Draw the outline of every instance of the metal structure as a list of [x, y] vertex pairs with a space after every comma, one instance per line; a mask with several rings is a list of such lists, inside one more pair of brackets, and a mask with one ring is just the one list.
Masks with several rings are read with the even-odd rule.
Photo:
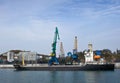
[[65, 55], [63, 47], [63, 43], [61, 41], [60, 46], [60, 56], [58, 57], [63, 57], [61, 58], [65, 57]]
[[75, 36], [74, 47], [75, 52], [77, 52], [78, 46], [77, 36]]
[[77, 42], [77, 36], [75, 36], [74, 44], [73, 55], [72, 56], [73, 60], [77, 61], [78, 59], [77, 51], [78, 47], [78, 42], [77, 44], [78, 40]]
[[50, 56], [51, 56], [51, 59], [50, 59], [48, 64], [50, 65], [55, 64], [53, 63], [59, 64], [58, 59], [56, 57], [56, 48], [57, 40], [60, 40], [58, 29], [56, 26], [54, 38], [52, 45], [52, 52]]
[[72, 58], [72, 61], [70, 62], [76, 61], [74, 62], [79, 62], [78, 59], [77, 51], [78, 47], [77, 49], [78, 46], [77, 41], [77, 36], [75, 36], [74, 46], [73, 53], [69, 52], [66, 54]]

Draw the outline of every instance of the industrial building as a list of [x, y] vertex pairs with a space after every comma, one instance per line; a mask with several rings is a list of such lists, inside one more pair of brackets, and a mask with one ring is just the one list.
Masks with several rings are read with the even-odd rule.
[[17, 59], [19, 59], [19, 61], [22, 61], [22, 57], [24, 57], [24, 60], [27, 62], [35, 61], [33, 62], [37, 61], [35, 62], [42, 62], [44, 60], [48, 60], [49, 58], [49, 56], [47, 55], [42, 54], [38, 54], [37, 52], [26, 51], [18, 50], [10, 50], [10, 51], [0, 54], [0, 63], [5, 63], [3, 64], [11, 63], [15, 63], [13, 62]]

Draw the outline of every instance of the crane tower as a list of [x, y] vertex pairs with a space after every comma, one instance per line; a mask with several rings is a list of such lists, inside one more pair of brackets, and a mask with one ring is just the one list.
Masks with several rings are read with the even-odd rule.
[[64, 49], [63, 48], [63, 44], [64, 43], [60, 42], [60, 57], [65, 57]]
[[48, 64], [50, 65], [55, 64], [53, 63], [59, 64], [58, 59], [56, 57], [56, 50], [57, 40], [60, 40], [59, 35], [58, 29], [57, 26], [55, 30], [54, 39], [52, 45], [52, 52], [50, 56], [51, 56], [51, 59], [50, 59]]
[[77, 53], [78, 45], [77, 36], [75, 36], [74, 45], [73, 54], [76, 54]]

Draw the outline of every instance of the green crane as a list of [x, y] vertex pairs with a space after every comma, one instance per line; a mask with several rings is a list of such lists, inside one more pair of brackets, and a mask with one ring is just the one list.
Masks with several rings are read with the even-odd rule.
[[52, 48], [51, 59], [50, 59], [48, 64], [51, 65], [55, 63], [59, 64], [58, 59], [56, 57], [56, 49], [57, 39], [60, 40], [59, 35], [58, 28], [56, 26], [54, 38], [52, 45]]

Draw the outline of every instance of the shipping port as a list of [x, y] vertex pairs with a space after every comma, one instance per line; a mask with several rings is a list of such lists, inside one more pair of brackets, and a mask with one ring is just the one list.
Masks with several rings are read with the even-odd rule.
[[88, 44], [88, 50], [85, 50], [84, 53], [85, 60], [84, 63], [79, 60], [78, 57], [77, 53], [78, 51], [78, 46], [77, 42], [78, 44], [77, 36], [75, 36], [74, 45], [74, 47], [73, 52], [69, 52], [68, 51], [67, 56], [71, 58], [71, 60], [66, 62], [65, 57], [63, 46], [62, 42], [61, 41], [60, 48], [60, 52], [61, 52], [59, 57], [61, 58], [62, 62], [62, 63], [60, 62], [56, 56], [56, 52], [57, 40], [60, 40], [58, 28], [56, 27], [55, 31], [54, 38], [52, 45], [52, 51], [50, 55], [51, 58], [49, 59], [48, 64], [26, 64], [24, 60], [24, 56], [22, 56], [22, 60], [21, 64], [16, 63], [15, 62], [13, 66], [14, 66], [16, 70], [25, 70], [40, 71], [109, 71], [110, 70], [114, 71], [114, 65], [113, 63], [109, 63], [105, 62], [103, 58], [101, 58], [101, 52], [102, 51], [98, 50], [94, 53], [93, 52], [93, 47], [91, 43]]

